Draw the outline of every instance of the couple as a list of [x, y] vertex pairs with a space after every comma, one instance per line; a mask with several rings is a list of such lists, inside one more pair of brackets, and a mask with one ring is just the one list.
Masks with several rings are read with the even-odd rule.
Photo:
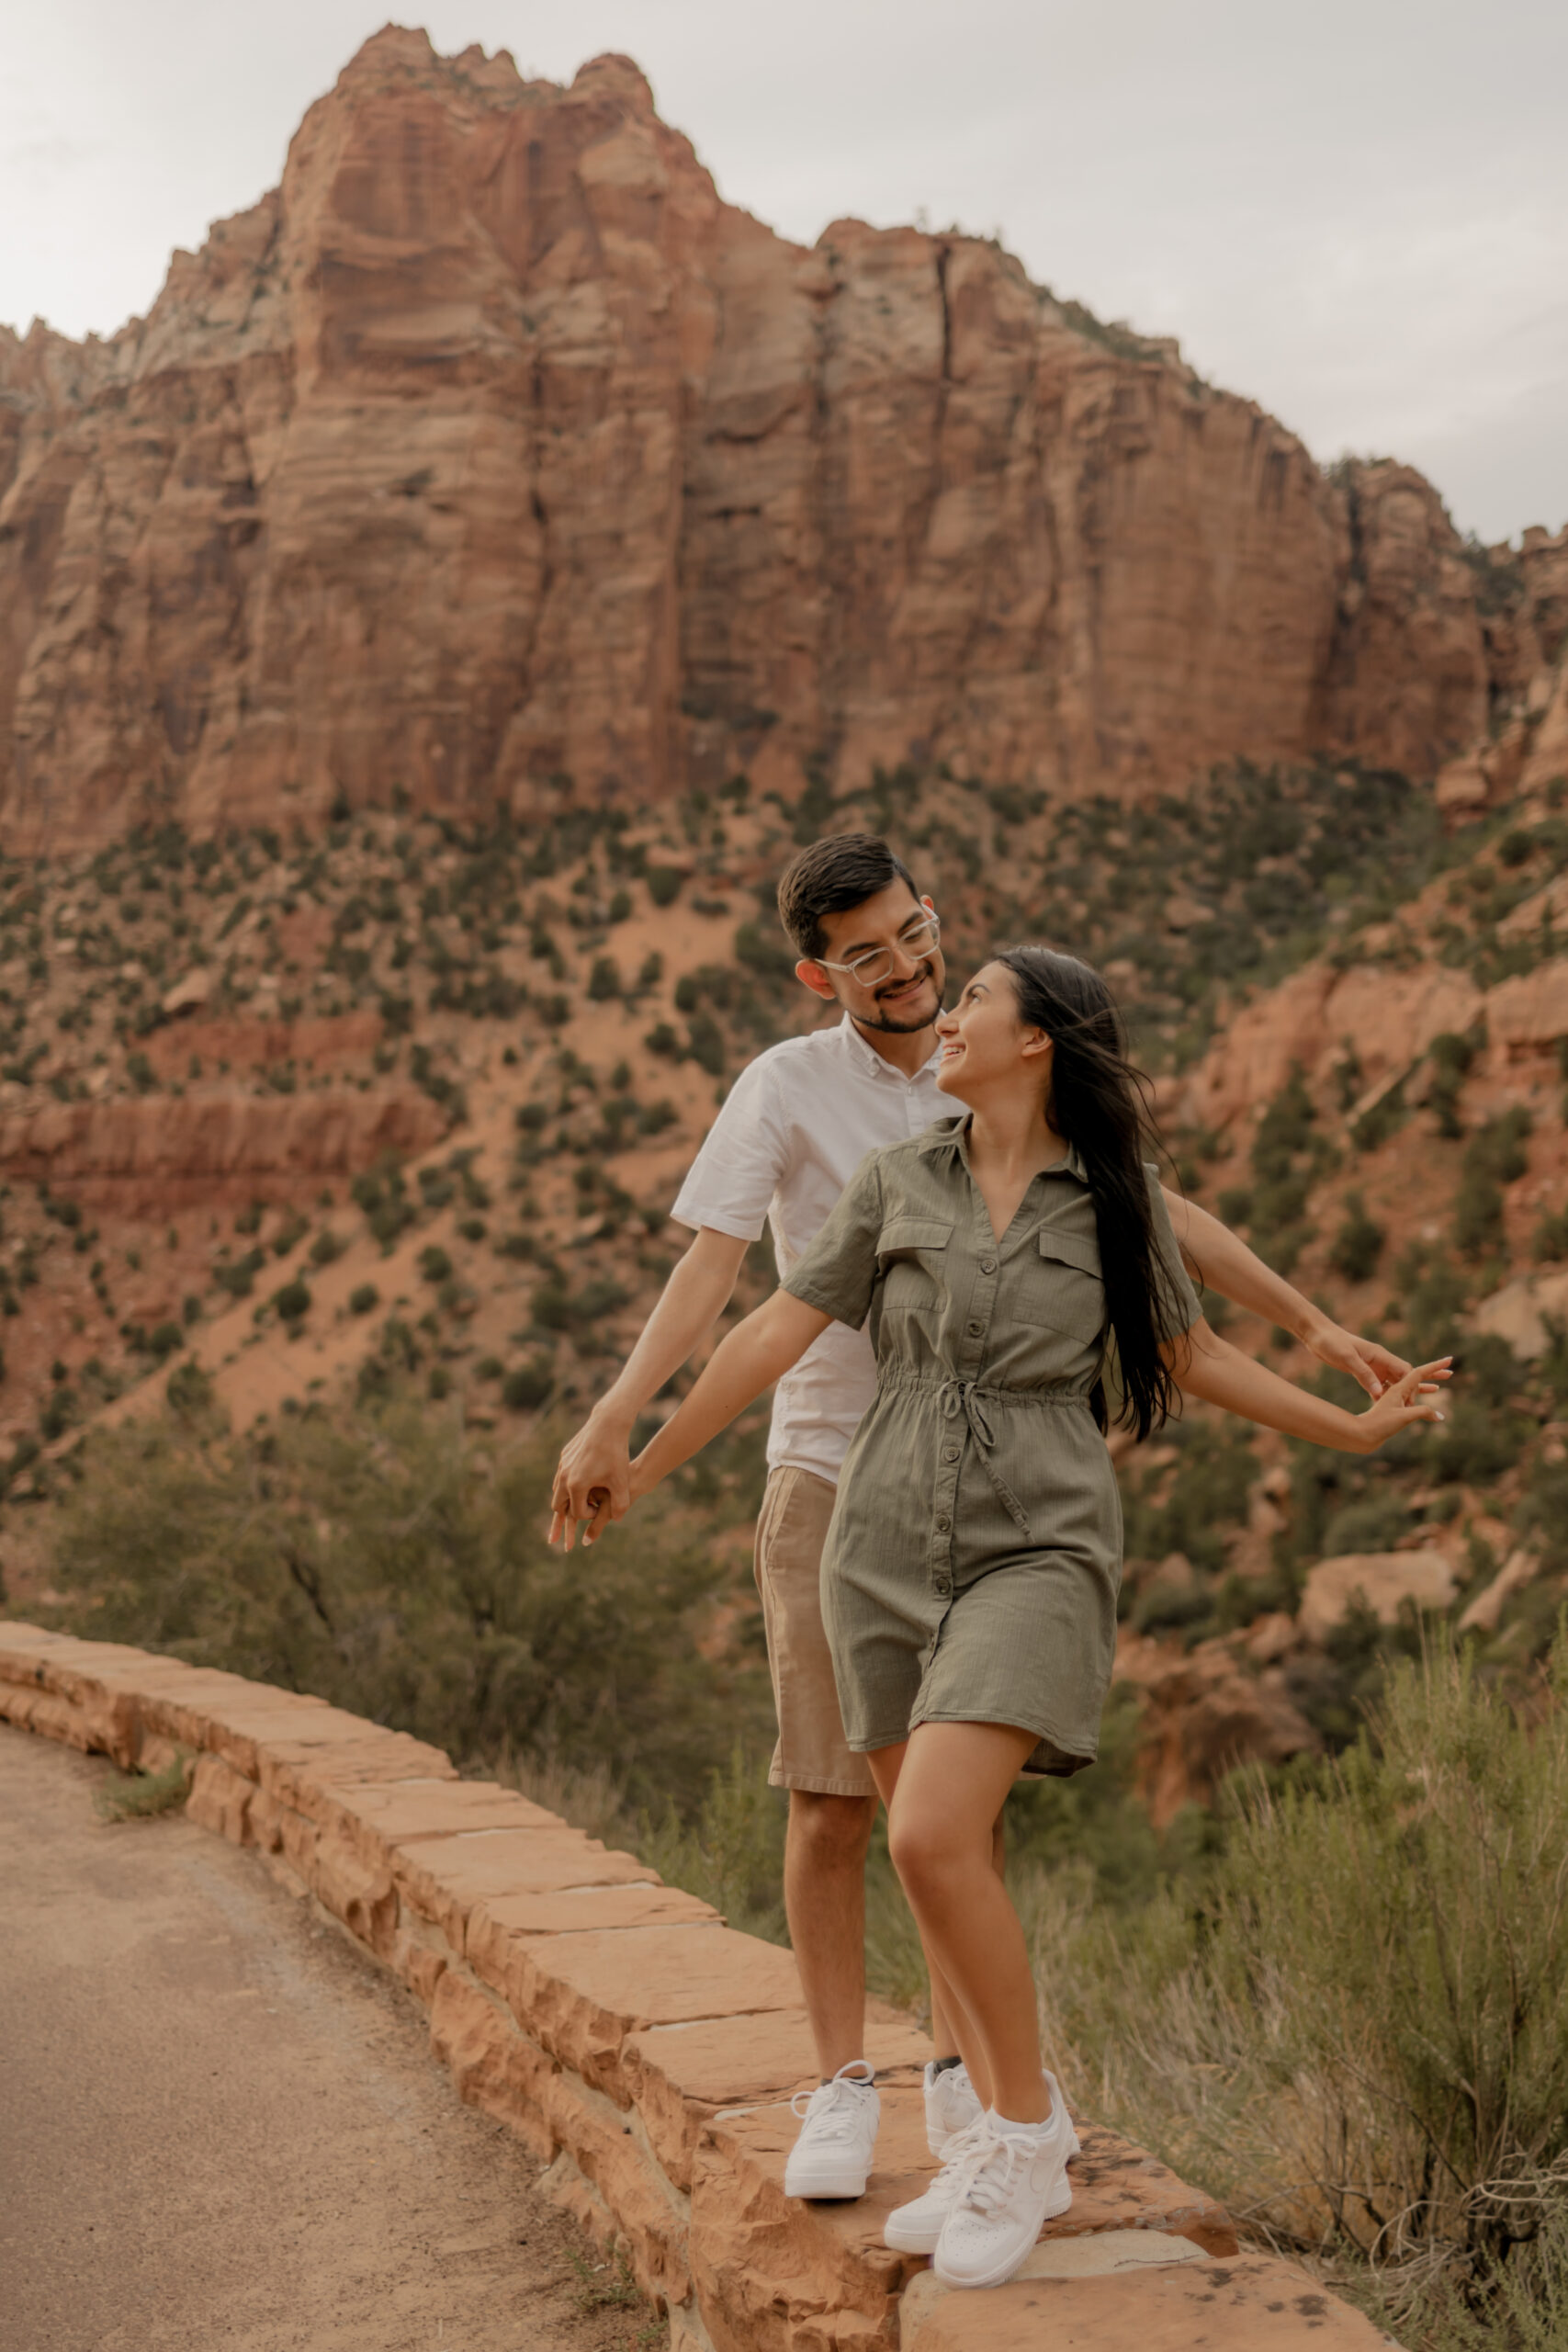
[[[1105, 1407], [1141, 1439], [1187, 1394], [1332, 1448], [1366, 1453], [1411, 1423], [1436, 1419], [1445, 1364], [1414, 1369], [1334, 1325], [1206, 1214], [1157, 1185], [1136, 1078], [1106, 985], [1083, 963], [1036, 946], [1010, 949], [984, 965], [946, 1013], [938, 917], [885, 841], [852, 834], [813, 844], [784, 874], [777, 900], [803, 985], [844, 1011], [840, 1023], [769, 1048], [736, 1080], [672, 1210], [695, 1234], [618, 1379], [560, 1456], [551, 1534], [588, 1541], [776, 1383], [756, 1560], [780, 1729], [770, 1779], [790, 1790], [784, 1898], [822, 2074], [785, 2171], [788, 2194], [843, 2199], [864, 2192], [879, 2107], [863, 2045], [863, 1862], [878, 1802], [929, 1962], [935, 2057], [925, 2072], [927, 2138], [944, 2164], [925, 2195], [889, 2216], [888, 2244], [928, 2254], [951, 2285], [990, 2286], [1014, 2275], [1048, 2217], [1066, 2211], [1076, 2136], [1054, 2076], [1043, 2070], [1025, 1939], [1000, 1877], [999, 1815], [1020, 1772], [1071, 1773], [1092, 1762], [1114, 1648], [1122, 1532]], [[1358, 1417], [1310, 1396], [1216, 1338], [1203, 1321], [1188, 1270], [1245, 1307], [1293, 1330], [1318, 1359], [1350, 1373], [1375, 1401]], [[722, 1340], [683, 1402], [634, 1463], [627, 1445], [634, 1419], [712, 1331], [763, 1223], [772, 1225], [781, 1287]]]

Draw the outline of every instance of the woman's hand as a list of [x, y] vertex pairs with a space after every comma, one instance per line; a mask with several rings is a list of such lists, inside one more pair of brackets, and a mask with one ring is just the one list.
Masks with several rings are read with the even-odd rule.
[[1441, 1384], [1451, 1378], [1451, 1356], [1411, 1368], [1363, 1413], [1347, 1417], [1353, 1434], [1344, 1450], [1371, 1454], [1400, 1430], [1418, 1424], [1443, 1420], [1446, 1417], [1438, 1401]]
[[[627, 1507], [694, 1453], [794, 1365], [833, 1319], [782, 1290], [775, 1292], [721, 1340], [689, 1395], [629, 1467]], [[594, 1487], [586, 1497], [590, 1515], [584, 1522], [557, 1508], [552, 1514], [549, 1542], [564, 1537], [565, 1550], [571, 1550], [579, 1524], [584, 1524], [583, 1543], [592, 1545], [610, 1518], [622, 1516], [608, 1487]]]
[[1217, 1336], [1201, 1317], [1187, 1332], [1163, 1343], [1161, 1352], [1180, 1389], [1259, 1424], [1338, 1451], [1371, 1454], [1400, 1429], [1445, 1418], [1435, 1399], [1450, 1374], [1451, 1357], [1404, 1371], [1366, 1411], [1358, 1415], [1297, 1386]]

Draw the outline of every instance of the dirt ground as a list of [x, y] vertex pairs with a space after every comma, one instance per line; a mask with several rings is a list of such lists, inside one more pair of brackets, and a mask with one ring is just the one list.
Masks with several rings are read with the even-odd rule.
[[8, 2352], [650, 2352], [668, 2333], [626, 2290], [582, 2234], [535, 2192], [538, 2168], [502, 2128], [459, 2107], [412, 2000], [265, 1873], [258, 1861], [174, 1815], [105, 1826], [92, 1801], [110, 1768], [0, 1724], [0, 2330]]

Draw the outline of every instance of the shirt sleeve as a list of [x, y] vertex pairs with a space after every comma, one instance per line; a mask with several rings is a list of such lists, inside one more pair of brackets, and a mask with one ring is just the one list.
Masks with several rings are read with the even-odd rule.
[[824, 1226], [791, 1270], [780, 1287], [811, 1306], [858, 1331], [869, 1313], [878, 1269], [877, 1244], [883, 1222], [880, 1152], [874, 1151], [863, 1159]]
[[1185, 1267], [1171, 1224], [1156, 1163], [1145, 1162], [1152, 1211], [1156, 1286], [1153, 1306], [1154, 1322], [1160, 1340], [1168, 1340], [1190, 1329], [1201, 1317], [1201, 1307]]
[[675, 1220], [694, 1229], [710, 1227], [749, 1243], [760, 1238], [788, 1159], [788, 1139], [778, 1114], [777, 1092], [764, 1055], [742, 1071], [730, 1091], [682, 1185], [671, 1213]]

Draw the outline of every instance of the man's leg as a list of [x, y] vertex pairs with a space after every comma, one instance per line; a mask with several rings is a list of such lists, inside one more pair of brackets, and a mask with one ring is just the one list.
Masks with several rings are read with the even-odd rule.
[[769, 1779], [790, 1793], [784, 1885], [787, 1917], [824, 2079], [864, 2055], [864, 1860], [879, 1802], [867, 1760], [847, 1749], [819, 1602], [820, 1560], [834, 1500], [834, 1487], [809, 1473], [788, 1464], [772, 1474], [757, 1525], [756, 1565], [780, 1732]]
[[863, 2055], [865, 1978], [865, 1858], [878, 1807], [877, 1796], [845, 1796], [794, 1788], [790, 1792], [784, 1869], [784, 1898], [791, 1937], [824, 2080]]

